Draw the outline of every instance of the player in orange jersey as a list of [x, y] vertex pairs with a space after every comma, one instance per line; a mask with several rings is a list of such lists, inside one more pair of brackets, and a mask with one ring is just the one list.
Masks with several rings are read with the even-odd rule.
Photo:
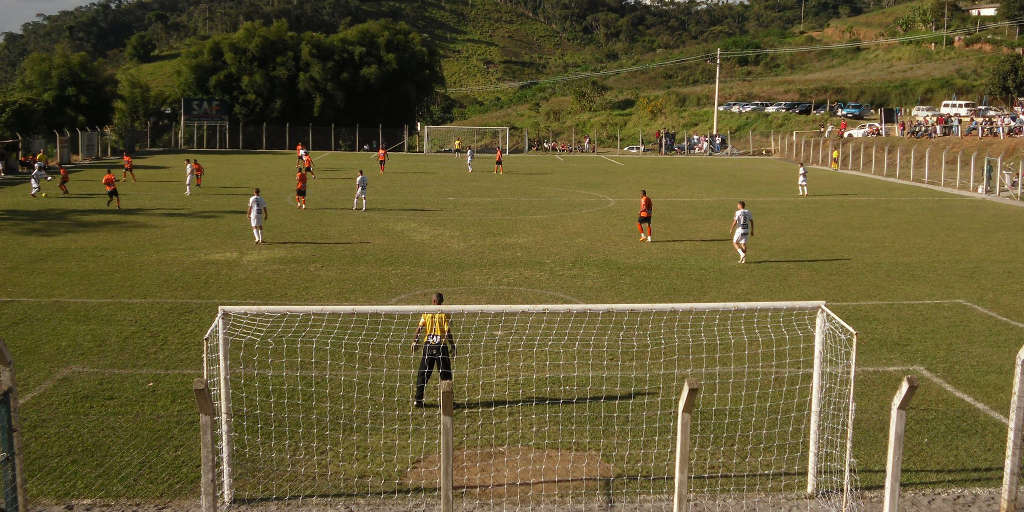
[[126, 181], [128, 175], [130, 174], [133, 182], [137, 182], [134, 173], [134, 164], [132, 158], [124, 151], [123, 158], [123, 172], [122, 176], [121, 181]]
[[102, 182], [106, 189], [108, 197], [107, 206], [109, 207], [112, 201], [116, 201], [117, 208], [120, 209], [120, 203], [119, 194], [116, 185], [117, 179], [114, 175], [112, 169], [107, 169], [107, 173], [103, 176]]
[[297, 208], [306, 209], [307, 182], [306, 173], [300, 170], [296, 174], [296, 202]]
[[196, 180], [196, 187], [201, 189], [202, 180], [205, 169], [201, 166], [197, 160], [193, 159], [192, 161], [193, 167], [193, 172], [195, 176]]
[[503, 174], [503, 154], [499, 144], [497, 148], [495, 164], [494, 173]]
[[316, 179], [316, 175], [313, 171], [313, 166], [314, 164], [312, 159], [307, 153], [303, 158], [302, 171], [311, 175]]
[[[647, 195], [646, 190], [641, 190], [641, 207], [637, 224], [638, 229], [640, 232], [640, 242], [652, 242], [651, 231], [651, 222], [653, 211], [653, 205], [652, 201]], [[644, 224], [647, 224], [647, 236], [644, 235]]]
[[62, 195], [69, 195], [69, 191], [66, 184], [69, 182], [69, 175], [67, 169], [62, 165], [58, 166], [60, 177], [60, 181], [58, 187], [62, 191]]
[[386, 162], [389, 158], [387, 151], [382, 144], [378, 149], [377, 155], [379, 166], [380, 171], [378, 173], [383, 176]]

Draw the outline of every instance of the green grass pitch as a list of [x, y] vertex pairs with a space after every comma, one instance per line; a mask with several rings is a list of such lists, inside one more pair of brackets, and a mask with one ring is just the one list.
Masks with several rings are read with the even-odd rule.
[[[909, 413], [903, 479], [905, 487], [992, 487], [1000, 481], [1013, 359], [1024, 339], [1021, 312], [1024, 209], [915, 187], [811, 169], [809, 199], [797, 199], [795, 165], [775, 160], [531, 155], [507, 157], [505, 176], [491, 175], [488, 157], [481, 155], [471, 176], [454, 157], [393, 154], [385, 176], [378, 176], [372, 155], [314, 152], [319, 179], [311, 180], [307, 211], [294, 206], [294, 154], [280, 153], [161, 154], [136, 157], [138, 183], [121, 183], [122, 211], [105, 207], [101, 163], [72, 170], [71, 197], [61, 198], [54, 182], [46, 184], [47, 199], [31, 199], [25, 179], [0, 179], [0, 253], [5, 265], [0, 287], [0, 334], [11, 347], [17, 366], [30, 496], [47, 502], [80, 499], [174, 499], [195, 497], [198, 483], [198, 423], [189, 383], [201, 373], [202, 337], [221, 304], [421, 304], [437, 289], [452, 303], [613, 303], [825, 300], [859, 332], [855, 450], [862, 488], [879, 488], [883, 477], [889, 400], [903, 374], [919, 375], [922, 385]], [[736, 199], [746, 200], [757, 221], [748, 264], [740, 266], [727, 238]], [[269, 206], [265, 246], [254, 247], [244, 212], [252, 186], [261, 186]], [[635, 223], [641, 187], [654, 199], [654, 244], [639, 244]], [[202, 188], [185, 197], [182, 158], [196, 156], [208, 171]], [[369, 212], [351, 211], [356, 169], [369, 175]]]

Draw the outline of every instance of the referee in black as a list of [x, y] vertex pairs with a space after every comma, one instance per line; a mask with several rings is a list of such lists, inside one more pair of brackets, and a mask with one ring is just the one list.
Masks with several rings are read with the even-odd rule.
[[[436, 364], [442, 381], [452, 381], [452, 371], [451, 358], [455, 351], [453, 336], [451, 332], [448, 315], [444, 313], [424, 313], [421, 317], [412, 344], [413, 352], [417, 349], [421, 333], [425, 333], [424, 347], [417, 374], [414, 407], [419, 408], [424, 407], [424, 390]], [[432, 301], [433, 305], [438, 306], [442, 305], [444, 300], [443, 294], [439, 292], [434, 294]]]

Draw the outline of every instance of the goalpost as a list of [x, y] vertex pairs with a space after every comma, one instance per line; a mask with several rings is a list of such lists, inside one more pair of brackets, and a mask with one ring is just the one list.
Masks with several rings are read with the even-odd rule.
[[856, 332], [820, 302], [697, 304], [473, 306], [243, 306], [221, 307], [204, 343], [204, 372], [215, 407], [218, 496], [221, 502], [294, 499], [387, 500], [419, 506], [437, 500], [439, 463], [438, 373], [431, 375], [424, 409], [412, 406], [421, 348], [410, 347], [422, 313], [448, 313], [453, 332], [454, 418], [453, 485], [462, 510], [519, 509], [561, 504], [633, 504], [668, 510], [672, 503], [677, 398], [687, 377], [701, 381], [701, 392], [693, 412], [689, 472], [690, 501], [710, 510], [773, 510], [796, 503], [804, 510], [856, 510], [857, 479], [851, 455]]
[[471, 145], [477, 154], [494, 154], [499, 145], [505, 154], [509, 154], [510, 131], [508, 127], [481, 127], [446, 125], [444, 126], [425, 126], [423, 132], [424, 143], [423, 150], [425, 154], [432, 153], [450, 153], [454, 151], [456, 139], [461, 139], [463, 154]]

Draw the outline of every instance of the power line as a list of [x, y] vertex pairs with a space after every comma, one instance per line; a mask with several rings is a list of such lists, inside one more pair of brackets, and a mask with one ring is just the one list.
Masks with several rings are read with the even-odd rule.
[[[724, 58], [749, 57], [758, 55], [787, 54], [864, 47], [916, 41], [967, 34], [978, 31], [1024, 23], [1024, 18], [995, 22], [970, 28], [898, 37], [885, 38], [867, 41], [856, 41], [810, 46], [724, 51], [720, 54]], [[622, 74], [659, 68], [703, 60], [713, 62], [716, 54], [710, 53], [702, 54], [639, 65], [600, 71], [582, 72], [572, 74], [528, 80], [498, 83], [490, 85], [461, 87], [448, 89], [448, 92], [474, 92], [515, 88], [531, 85], [554, 83]]]

